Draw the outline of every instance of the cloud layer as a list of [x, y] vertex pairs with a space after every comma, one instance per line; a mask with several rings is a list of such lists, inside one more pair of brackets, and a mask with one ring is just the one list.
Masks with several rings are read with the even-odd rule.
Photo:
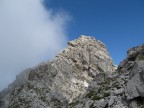
[[50, 59], [58, 53], [58, 51], [65, 47], [66, 42], [67, 40], [65, 30], [69, 17], [65, 14], [61, 12], [55, 12], [53, 13], [52, 9], [46, 10], [42, 4], [42, 0], [1, 0], [0, 3], [0, 90], [4, 88], [10, 83], [14, 80], [16, 75], [25, 68], [33, 66], [45, 60]]

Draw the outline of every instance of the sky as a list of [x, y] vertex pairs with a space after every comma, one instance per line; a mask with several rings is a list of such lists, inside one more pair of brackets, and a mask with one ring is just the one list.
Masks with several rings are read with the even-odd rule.
[[70, 15], [69, 17], [64, 11], [54, 11], [50, 8], [51, 9], [46, 9], [43, 4], [43, 0], [0, 0], [0, 91], [13, 81], [15, 80], [17, 74], [28, 68], [35, 66], [40, 63], [45, 61], [50, 60], [60, 51], [64, 48], [66, 47], [67, 40], [68, 40], [66, 31], [67, 25], [70, 19]]
[[115, 64], [117, 64], [125, 58], [127, 50], [130, 48], [144, 43], [144, 0], [0, 0], [0, 91], [4, 88], [14, 80], [17, 74], [18, 74], [23, 70], [27, 68], [35, 66], [41, 62], [53, 59], [55, 55], [56, 55], [66, 47], [67, 41], [72, 40], [77, 38], [81, 35], [93, 36], [97, 39], [101, 41], [106, 45], [111, 56]]
[[93, 36], [97, 39], [103, 42], [107, 47], [110, 54], [113, 59], [114, 63], [118, 65], [126, 56], [127, 53], [126, 53], [129, 48], [139, 45], [143, 43], [144, 43], [144, 0], [49, 0], [51, 1], [46, 0], [45, 3], [46, 7], [49, 6], [53, 8], [55, 10], [63, 10], [67, 12], [72, 18], [72, 20], [69, 25], [68, 32], [68, 36], [69, 40], [71, 40], [77, 38], [81, 35], [84, 35]]

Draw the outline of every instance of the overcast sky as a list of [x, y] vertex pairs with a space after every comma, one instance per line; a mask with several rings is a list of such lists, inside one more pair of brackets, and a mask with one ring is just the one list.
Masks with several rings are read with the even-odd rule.
[[70, 19], [70, 15], [69, 17], [64, 11], [53, 11], [53, 9], [52, 8], [46, 9], [43, 4], [42, 0], [0, 0], [0, 90], [4, 88], [11, 82], [15, 79], [16, 75], [26, 68], [34, 66], [41, 62], [51, 59], [61, 50], [65, 47], [66, 47], [67, 38], [66, 33], [67, 24]]

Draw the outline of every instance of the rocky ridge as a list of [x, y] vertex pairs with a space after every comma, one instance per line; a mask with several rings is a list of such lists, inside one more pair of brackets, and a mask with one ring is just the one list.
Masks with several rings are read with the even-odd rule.
[[30, 70], [28, 76], [25, 81], [19, 81], [23, 83], [21, 84], [13, 84], [17, 86], [15, 86], [10, 89], [9, 90], [9, 94], [8, 92], [3, 95], [3, 97], [0, 102], [0, 108], [67, 108], [69, 103], [70, 103], [79, 96], [86, 93], [86, 90], [91, 82], [95, 77], [98, 73], [113, 73], [115, 69], [111, 58], [109, 55], [105, 46], [103, 43], [89, 36], [82, 36], [78, 39], [73, 41], [68, 42], [68, 48], [67, 48], [57, 56], [56, 55], [55, 59], [50, 62], [46, 62], [35, 67]]
[[144, 108], [144, 45], [140, 45], [140, 46], [135, 47], [128, 50], [127, 54], [128, 54], [126, 59], [123, 60], [118, 67], [115, 73], [109, 74], [105, 73], [101, 73], [97, 74], [89, 86], [86, 93], [80, 96], [76, 99], [70, 104], [69, 103], [69, 108]]
[[31, 70], [30, 68], [28, 69], [27, 69], [22, 72], [18, 75], [16, 76], [16, 80], [12, 83], [8, 85], [8, 88], [6, 88], [0, 92], [0, 99], [4, 97], [6, 95], [12, 90], [17, 87], [22, 86], [20, 85], [24, 84], [24, 82], [28, 81], [29, 74]]
[[126, 82], [125, 91], [126, 99], [128, 100], [128, 104], [130, 108], [144, 108], [144, 44], [130, 49], [129, 49], [127, 53], [128, 55], [126, 59], [121, 62], [117, 70], [117, 71], [121, 76], [123, 80], [124, 78], [125, 84]]
[[[111, 58], [104, 44], [92, 37], [88, 36], [81, 36], [80, 38], [73, 41], [68, 42], [68, 47], [51, 61], [50, 62], [46, 62], [35, 67], [29, 70], [27, 74], [21, 74], [19, 78], [8, 88], [7, 92], [3, 93], [0, 102], [0, 108], [144, 108], [144, 45], [137, 46], [128, 50], [126, 59], [123, 60], [119, 65], [116, 70]], [[23, 80], [18, 79], [22, 78]], [[15, 83], [18, 81], [19, 83]]]

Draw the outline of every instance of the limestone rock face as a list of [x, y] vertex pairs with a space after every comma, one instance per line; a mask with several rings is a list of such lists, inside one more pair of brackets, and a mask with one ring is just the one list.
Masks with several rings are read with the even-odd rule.
[[116, 71], [117, 72], [111, 73], [110, 72], [100, 73], [96, 74], [96, 75], [89, 85], [88, 89], [87, 89], [86, 93], [80, 96], [76, 99], [70, 104], [69, 103], [69, 108], [144, 108], [144, 45], [142, 45], [130, 49], [129, 51], [128, 49], [128, 54], [127, 58], [122, 61], [118, 67]]
[[[68, 47], [51, 61], [52, 62], [46, 62], [37, 66], [37, 67], [32, 68], [25, 77], [20, 77], [24, 80], [20, 80], [20, 84], [12, 84], [12, 86], [9, 93], [8, 92], [3, 95], [1, 100], [0, 103], [0, 108], [67, 108], [69, 103], [72, 103], [73, 100], [86, 93], [89, 86], [97, 74], [104, 73], [109, 74], [114, 72], [115, 68], [111, 58], [109, 55], [105, 46], [102, 42], [96, 40], [92, 37], [88, 36], [82, 36], [78, 39], [73, 41], [68, 42]], [[103, 107], [107, 105], [105, 101], [106, 100], [102, 100], [98, 102], [97, 106], [102, 106], [99, 104], [104, 103]], [[93, 101], [89, 101], [85, 103], [87, 108], [91, 107], [90, 106], [90, 103], [93, 103]]]
[[51, 61], [43, 63], [20, 74], [12, 84], [10, 84], [8, 88], [4, 90], [0, 93], [0, 108], [144, 108], [144, 45], [137, 46], [128, 50], [126, 59], [121, 62], [118, 67], [114, 65], [110, 56], [104, 44], [92, 37], [88, 36], [82, 36], [75, 40], [68, 42], [68, 47]]
[[[110, 74], [104, 73], [100, 73], [96, 75], [96, 76], [89, 86], [86, 93], [82, 95], [78, 98], [74, 100], [70, 105], [69, 103], [69, 108], [128, 108], [127, 101], [125, 97], [125, 94], [123, 86], [124, 85], [124, 81], [115, 73]], [[87, 103], [89, 102], [89, 107], [87, 107]]]

